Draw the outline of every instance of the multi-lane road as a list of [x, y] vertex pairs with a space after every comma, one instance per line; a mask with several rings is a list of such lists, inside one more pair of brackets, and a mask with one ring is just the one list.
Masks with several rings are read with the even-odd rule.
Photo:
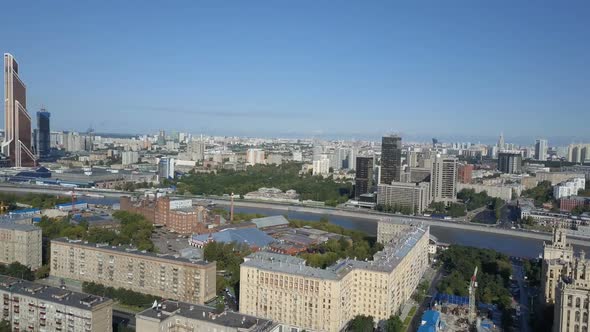
[[[389, 218], [400, 221], [418, 222], [422, 222], [429, 225], [459, 230], [468, 230], [478, 232], [490, 233], [542, 240], [550, 240], [551, 236], [547, 233], [508, 229], [491, 226], [479, 225], [457, 220], [447, 220], [433, 219], [428, 217], [393, 215], [367, 210], [340, 208], [314, 207], [264, 202], [246, 201], [242, 199], [237, 199], [233, 201], [235, 206], [277, 210], [282, 211], [298, 212], [366, 219], [375, 221], [384, 218]], [[17, 185], [5, 183], [0, 183], [0, 192], [29, 193], [38, 193], [59, 195], [63, 195], [72, 190], [72, 188], [51, 186]], [[112, 198], [116, 198], [134, 193], [121, 191], [75, 188], [76, 193], [81, 194], [89, 193], [94, 194], [99, 194], [105, 197]], [[218, 205], [230, 205], [228, 198], [214, 197], [205, 197], [204, 196], [181, 196], [185, 198], [206, 199]], [[569, 242], [575, 245], [590, 246], [590, 239], [578, 238], [569, 236]]]

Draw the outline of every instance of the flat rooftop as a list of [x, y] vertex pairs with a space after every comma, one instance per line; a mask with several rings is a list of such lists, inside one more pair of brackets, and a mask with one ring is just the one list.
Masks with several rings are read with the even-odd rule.
[[260, 252], [254, 253], [246, 257], [245, 261], [242, 265], [259, 269], [303, 276], [305, 277], [325, 279], [338, 280], [354, 269], [362, 269], [387, 273], [392, 272], [402, 260], [425, 234], [429, 229], [425, 226], [418, 227], [412, 226], [409, 230], [397, 238], [393, 239], [390, 243], [386, 244], [383, 250], [375, 254], [372, 261], [361, 261], [350, 259], [341, 259], [331, 266], [324, 269], [307, 266], [305, 260], [300, 258], [287, 255], [265, 252]]
[[171, 301], [164, 301], [155, 308], [147, 309], [137, 314], [137, 317], [143, 317], [161, 322], [171, 317], [178, 316], [196, 320], [203, 321], [227, 327], [247, 329], [251, 329], [255, 331], [261, 332], [269, 330], [276, 325], [273, 321], [233, 312], [224, 312], [220, 314], [215, 314], [215, 309], [207, 306], [191, 304], [183, 302]]
[[55, 287], [48, 286], [28, 281], [3, 275], [0, 275], [0, 289], [7, 292], [35, 298], [48, 303], [54, 303], [61, 304], [86, 310], [90, 310], [104, 303], [111, 301], [109, 298], [71, 291]]
[[0, 222], [0, 229], [5, 229], [22, 231], [27, 232], [35, 231], [39, 231], [42, 229], [38, 227], [31, 224], [24, 224], [7, 221], [5, 222]]
[[90, 249], [115, 252], [123, 254], [133, 255], [148, 258], [168, 260], [181, 263], [205, 266], [214, 262], [208, 262], [203, 260], [199, 260], [184, 258], [178, 255], [172, 255], [158, 254], [146, 251], [145, 250], [141, 251], [134, 247], [122, 245], [118, 246], [113, 246], [106, 244], [95, 243], [79, 240], [74, 240], [66, 238], [59, 238], [51, 240], [52, 243], [57, 242], [70, 245], [86, 247]]

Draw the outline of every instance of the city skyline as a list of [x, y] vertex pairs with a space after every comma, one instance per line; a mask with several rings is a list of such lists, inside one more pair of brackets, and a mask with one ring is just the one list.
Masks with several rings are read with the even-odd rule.
[[[148, 5], [138, 8], [125, 3], [114, 13], [108, 4], [41, 5], [26, 9], [37, 22], [5, 37], [3, 52], [11, 52], [19, 60], [28, 88], [28, 110], [33, 113], [46, 104], [56, 129], [83, 130], [91, 126], [100, 132], [145, 133], [165, 129], [218, 135], [265, 136], [376, 137], [394, 131], [405, 137], [473, 137], [473, 141], [496, 140], [499, 132], [504, 132], [507, 142], [513, 137], [525, 137], [531, 142], [540, 137], [547, 138], [550, 145], [562, 136], [562, 145], [590, 139], [584, 127], [590, 116], [586, 97], [589, 93], [587, 60], [590, 56], [588, 45], [579, 42], [589, 37], [582, 18], [590, 9], [584, 2], [544, 8], [531, 2], [507, 10], [504, 6], [469, 4], [427, 9], [381, 3], [361, 7], [346, 3], [338, 6], [302, 4], [214, 5], [171, 9]], [[105, 26], [101, 21], [125, 22], [132, 12], [135, 18], [129, 22]], [[0, 26], [7, 29], [17, 17], [8, 17]], [[155, 75], [160, 64], [165, 64], [166, 75]], [[12, 3], [8, 9], [23, 11], [22, 4]]]

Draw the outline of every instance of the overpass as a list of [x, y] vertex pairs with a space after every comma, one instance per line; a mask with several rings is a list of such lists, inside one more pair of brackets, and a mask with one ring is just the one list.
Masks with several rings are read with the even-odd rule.
[[[309, 213], [321, 215], [349, 217], [377, 221], [383, 218], [387, 218], [391, 219], [395, 222], [422, 222], [427, 225], [459, 230], [466, 230], [535, 239], [547, 241], [551, 239], [551, 234], [547, 233], [522, 230], [507, 229], [458, 221], [453, 219], [449, 220], [439, 220], [421, 216], [406, 216], [381, 213], [376, 211], [341, 208], [321, 207], [314, 207], [276, 203], [249, 201], [241, 199], [236, 199], [233, 206], [285, 211]], [[55, 195], [66, 195], [72, 188], [50, 186], [18, 185], [4, 183], [0, 183], [0, 192], [52, 194]], [[76, 188], [75, 191], [81, 194], [99, 194], [109, 198], [117, 198], [127, 195], [132, 195], [135, 193], [122, 191], [93, 189]], [[230, 206], [229, 198], [215, 197], [208, 197], [196, 195], [171, 196], [170, 197], [183, 198], [206, 199], [218, 205]], [[568, 236], [568, 242], [577, 245], [590, 247], [590, 239], [572, 236]]]

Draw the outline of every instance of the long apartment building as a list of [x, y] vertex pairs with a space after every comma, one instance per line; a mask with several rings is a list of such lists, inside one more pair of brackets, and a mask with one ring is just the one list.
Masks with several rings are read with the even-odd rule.
[[397, 313], [403, 303], [407, 301], [417, 286], [428, 264], [429, 227], [421, 225], [417, 226], [401, 225], [399, 235], [391, 237], [383, 250], [375, 254], [372, 261], [361, 261], [350, 259], [344, 259], [325, 269], [307, 266], [305, 260], [296, 257], [266, 252], [258, 252], [247, 256], [240, 268], [240, 312], [272, 320], [293, 328], [315, 331], [341, 331], [355, 315], [369, 315], [378, 320], [386, 319], [392, 315]]
[[196, 233], [200, 234], [206, 232], [207, 209], [201, 206], [193, 207], [191, 199], [174, 200], [164, 196], [153, 199], [145, 198], [120, 197], [120, 206], [121, 210], [141, 214], [148, 220], [155, 224], [159, 224], [165, 226], [171, 230], [183, 234], [191, 234]]
[[225, 332], [283, 332], [282, 326], [272, 321], [238, 313], [225, 311], [220, 313], [215, 311], [215, 309], [207, 306], [195, 305], [183, 302], [169, 301], [164, 301], [156, 306], [145, 310], [136, 315], [136, 323], [137, 331], [146, 332], [184, 331], [199, 332], [208, 332], [212, 331]]
[[42, 233], [41, 228], [27, 224], [21, 224], [6, 222], [0, 223], [0, 263], [9, 264], [13, 262], [18, 262], [29, 267], [34, 270], [38, 269], [42, 264]]
[[406, 208], [410, 209], [411, 213], [418, 214], [422, 213], [430, 205], [430, 197], [429, 184], [425, 182], [419, 183], [409, 183], [395, 182], [390, 185], [380, 184], [378, 187], [377, 204], [384, 206], [387, 206], [399, 208]]
[[0, 294], [1, 300], [0, 304], [1, 320], [5, 320], [11, 323], [13, 331], [72, 331], [95, 332], [112, 332], [112, 309], [113, 301], [107, 298], [75, 292], [6, 276], [0, 275]]
[[182, 258], [178, 256], [161, 255], [142, 251], [129, 247], [98, 244], [60, 238], [51, 241], [51, 276], [101, 284], [106, 286], [126, 288], [137, 292], [159, 296], [166, 298], [201, 304], [215, 297], [216, 289], [216, 263]]

